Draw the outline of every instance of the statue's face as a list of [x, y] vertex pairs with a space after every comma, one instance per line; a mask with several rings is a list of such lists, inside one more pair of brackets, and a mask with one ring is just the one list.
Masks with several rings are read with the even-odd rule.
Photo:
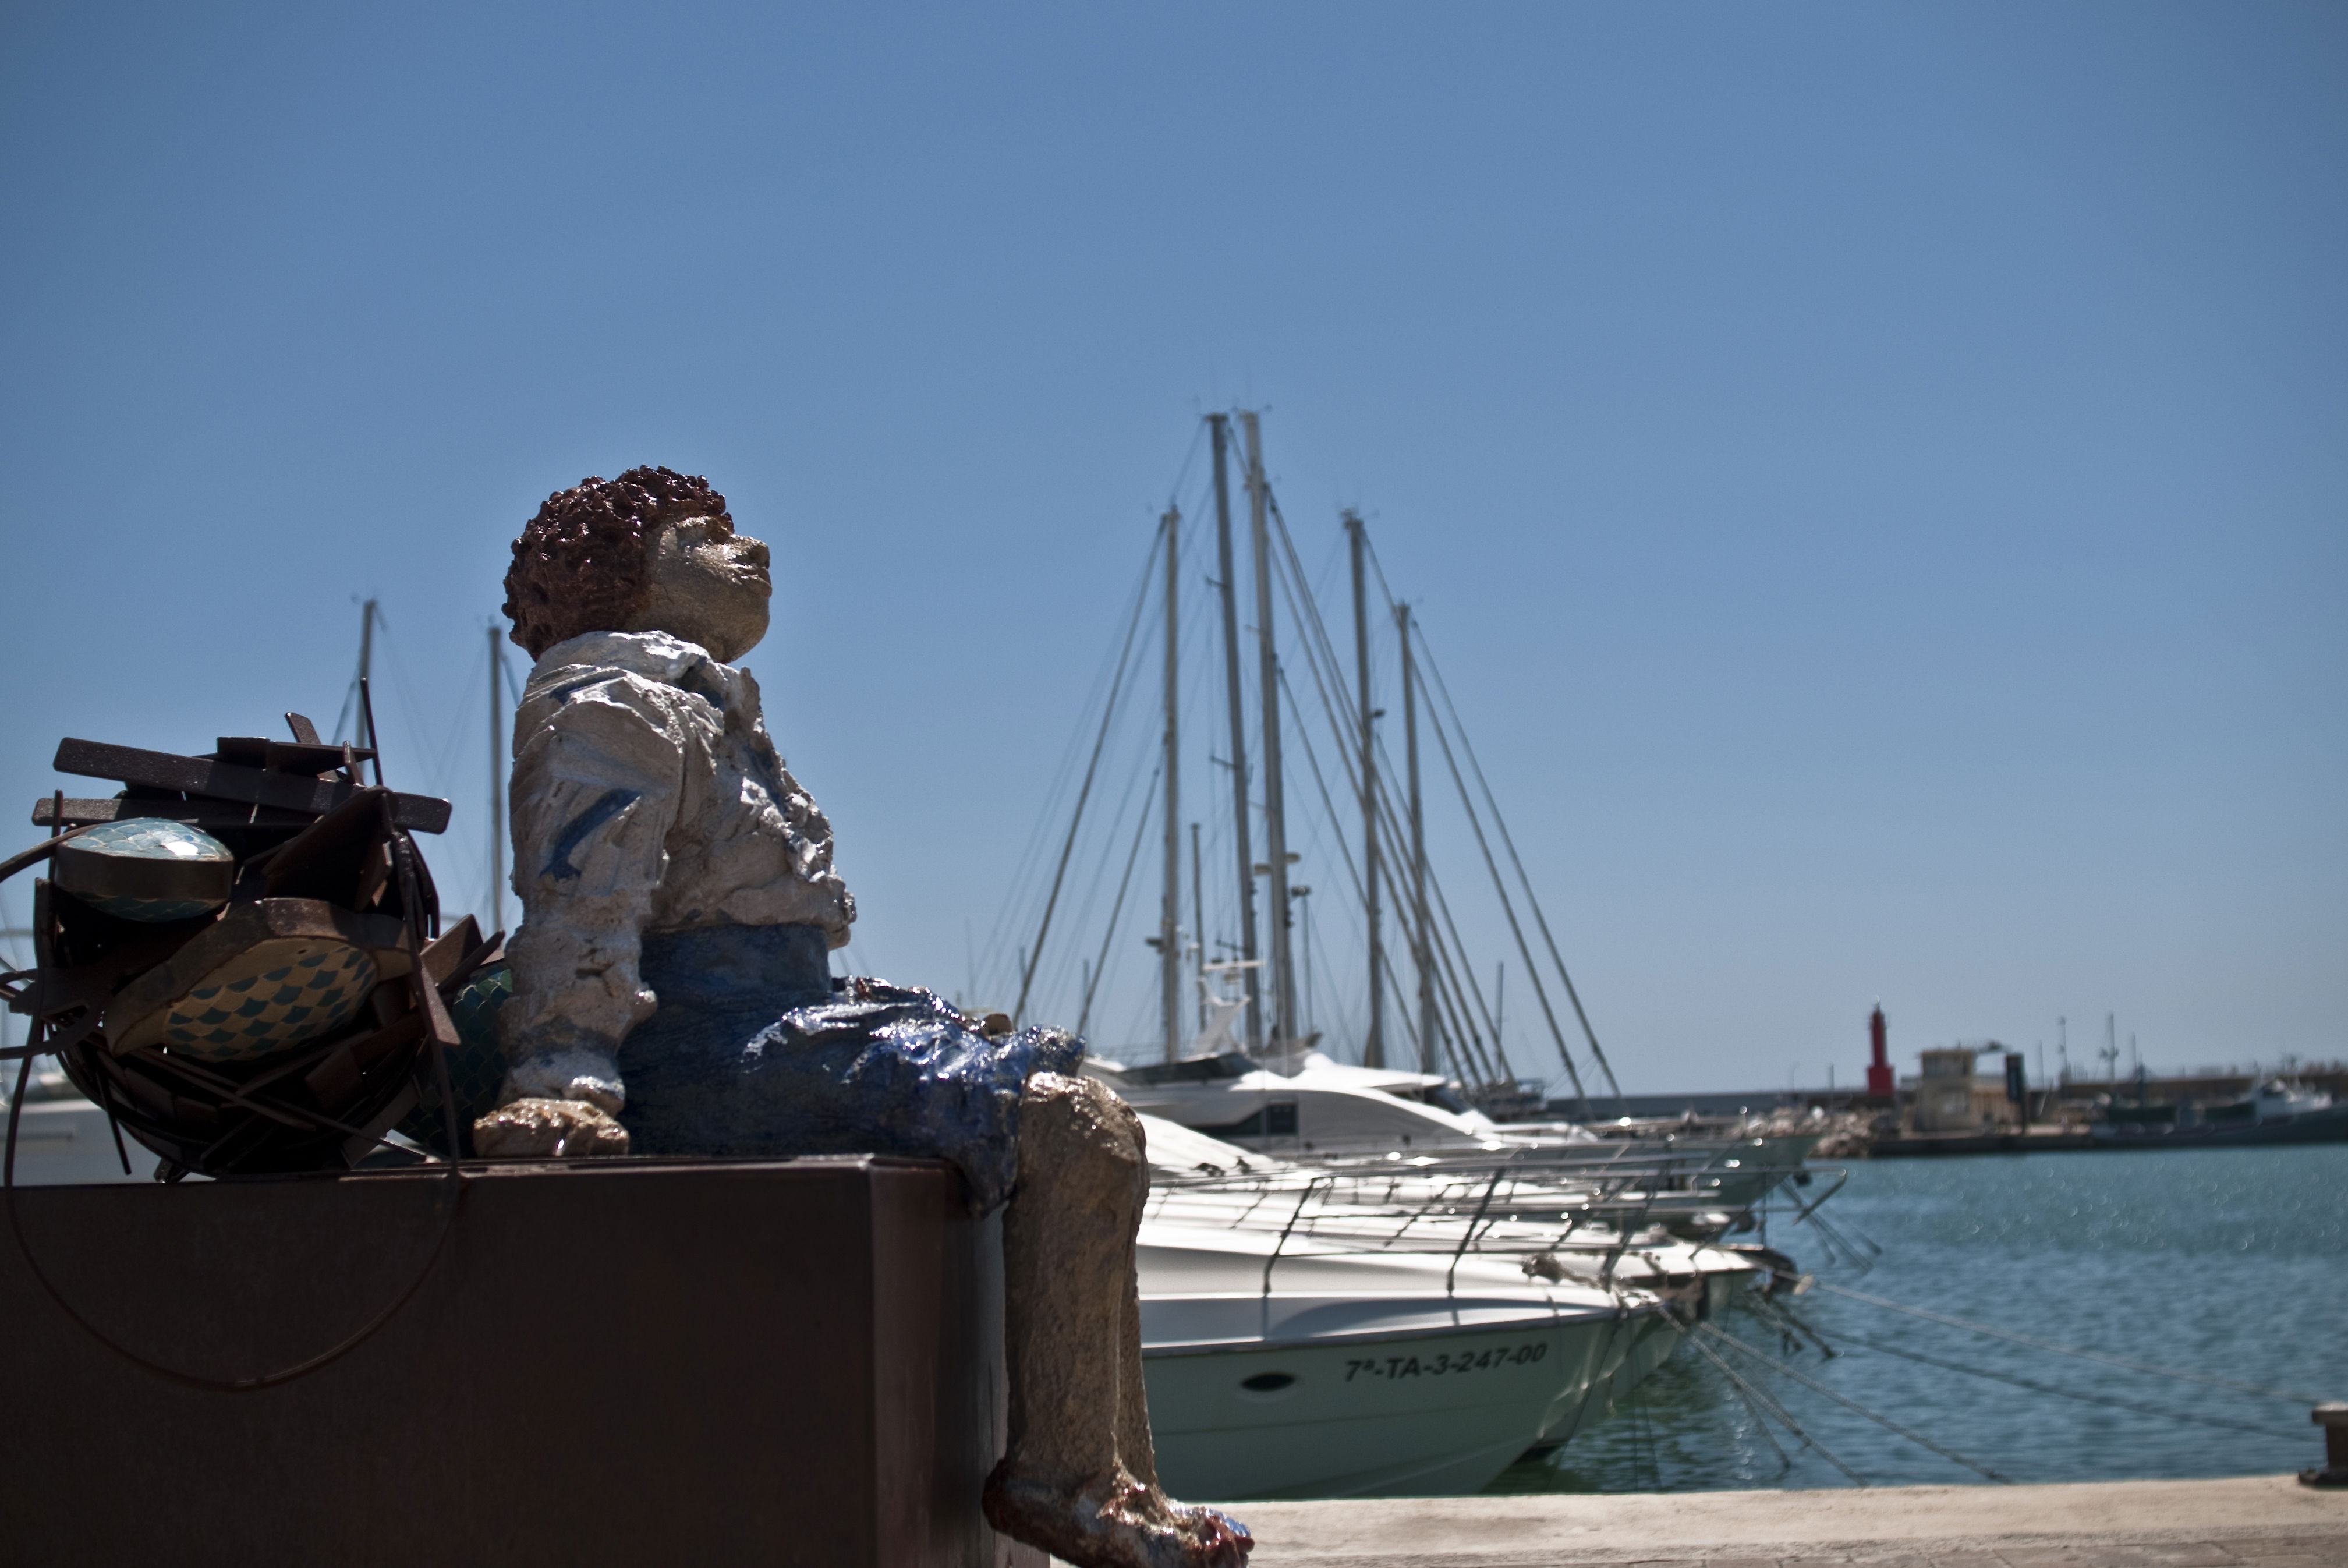
[[754, 647], [768, 628], [769, 552], [764, 542], [736, 533], [724, 519], [694, 518], [663, 525], [650, 545], [651, 583], [645, 605], [624, 631], [660, 631], [698, 644], [721, 662], [734, 663]]

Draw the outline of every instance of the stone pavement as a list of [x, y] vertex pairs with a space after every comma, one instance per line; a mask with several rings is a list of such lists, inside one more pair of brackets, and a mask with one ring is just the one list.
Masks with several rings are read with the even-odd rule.
[[2314, 1491], [2286, 1476], [2212, 1480], [1589, 1496], [1509, 1496], [1228, 1504], [1259, 1538], [1249, 1568], [1550, 1568], [1553, 1565], [1639, 1564], [1641, 1568], [2348, 1568], [2348, 1491]]

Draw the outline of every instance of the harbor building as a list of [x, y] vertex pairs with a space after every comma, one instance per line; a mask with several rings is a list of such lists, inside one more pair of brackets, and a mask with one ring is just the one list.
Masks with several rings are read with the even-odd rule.
[[1912, 1126], [1916, 1131], [1958, 1131], [2019, 1123], [2018, 1107], [2009, 1096], [2006, 1079], [2001, 1073], [1983, 1076], [1975, 1069], [1984, 1050], [2002, 1061], [2003, 1047], [1993, 1041], [1984, 1047], [1952, 1047], [1921, 1051], [1921, 1074], [1913, 1081]]

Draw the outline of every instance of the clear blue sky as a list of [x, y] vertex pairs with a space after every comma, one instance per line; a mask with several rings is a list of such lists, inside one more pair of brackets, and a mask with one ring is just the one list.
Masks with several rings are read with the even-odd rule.
[[2336, 5], [2127, 4], [2110, 5], [1523, 6], [8, 5], [0, 23], [0, 322], [7, 735], [0, 798], [20, 824], [60, 734], [186, 749], [341, 705], [364, 593], [389, 617], [382, 705], [395, 783], [455, 794], [459, 827], [434, 853], [453, 904], [481, 902], [482, 649], [510, 535], [549, 490], [645, 461], [705, 473], [778, 555], [776, 631], [753, 656], [783, 750], [836, 821], [867, 969], [964, 990], [1204, 409], [1263, 407], [1272, 480], [1313, 569], [1334, 562], [1336, 508], [1358, 505], [1442, 656], [1601, 1031], [1633, 1088], [1758, 1087], [1858, 1072], [1868, 1006], [1882, 997], [1900, 1055], [1950, 1039], [2084, 1040], [2111, 1010], [2156, 1065], [2348, 1054], [2348, 14]]

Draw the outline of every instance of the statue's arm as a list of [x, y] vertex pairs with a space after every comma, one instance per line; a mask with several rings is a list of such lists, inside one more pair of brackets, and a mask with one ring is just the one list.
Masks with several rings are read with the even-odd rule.
[[636, 676], [614, 672], [606, 678], [525, 702], [518, 717], [511, 805], [515, 890], [524, 904], [525, 923], [510, 948], [515, 994], [499, 1017], [499, 1034], [509, 1065], [508, 1097], [583, 1099], [617, 1113], [625, 1099], [616, 1056], [628, 1031], [654, 1012], [658, 999], [641, 984], [640, 939], [667, 866], [665, 841], [675, 820], [684, 776], [685, 694]]

